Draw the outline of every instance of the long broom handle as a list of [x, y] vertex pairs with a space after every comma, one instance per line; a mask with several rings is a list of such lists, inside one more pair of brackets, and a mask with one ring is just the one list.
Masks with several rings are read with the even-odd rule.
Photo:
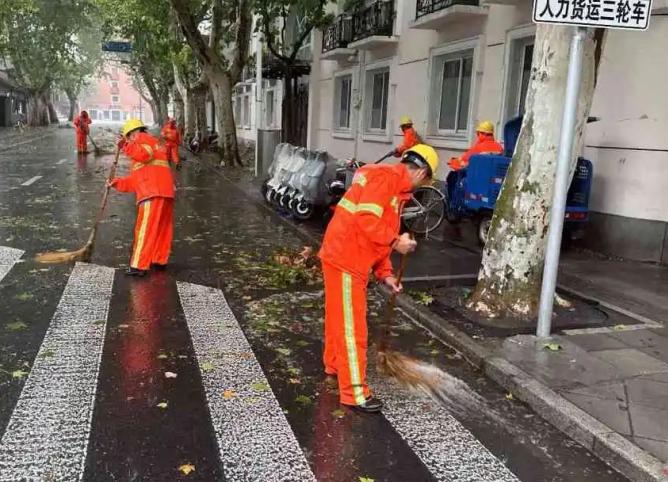
[[96, 150], [98, 150], [99, 149], [95, 142], [90, 134], [90, 132], [87, 133], [88, 138], [91, 142]]
[[[99, 210], [97, 214], [93, 228], [89, 237], [88, 243], [92, 243], [93, 240], [96, 233], [96, 228], [103, 216], [107, 204], [109, 193], [111, 189], [110, 185], [105, 185], [105, 190], [101, 202]], [[110, 169], [109, 174], [107, 180], [110, 181], [115, 177], [116, 170], [118, 163], [120, 155], [120, 148], [117, 146], [114, 161]]]
[[[397, 293], [393, 291], [386, 306], [382, 322], [382, 335], [378, 344], [378, 352], [384, 352], [387, 347], [390, 334], [390, 327], [396, 303]], [[399, 268], [397, 272], [397, 285], [400, 285], [407, 265], [408, 254], [402, 254]]]

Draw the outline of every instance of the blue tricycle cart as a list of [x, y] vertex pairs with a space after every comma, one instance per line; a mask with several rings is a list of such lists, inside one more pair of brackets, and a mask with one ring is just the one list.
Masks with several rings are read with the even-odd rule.
[[[484, 154], [471, 156], [468, 168], [458, 171], [454, 171], [449, 174], [445, 191], [445, 217], [451, 223], [457, 223], [464, 218], [470, 218], [476, 220], [478, 239], [481, 245], [485, 244], [495, 205], [510, 164], [522, 123], [522, 117], [518, 117], [507, 122], [504, 128], [504, 153], [500, 155]], [[565, 218], [564, 235], [568, 239], [579, 237], [588, 218], [588, 208], [593, 172], [592, 163], [580, 156], [568, 194]]]

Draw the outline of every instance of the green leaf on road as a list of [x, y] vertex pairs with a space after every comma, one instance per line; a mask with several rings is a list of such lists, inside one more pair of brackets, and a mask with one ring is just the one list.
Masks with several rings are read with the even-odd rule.
[[14, 379], [22, 379], [30, 373], [19, 369], [12, 372], [12, 374], [11, 374]]
[[54, 356], [55, 354], [56, 353], [52, 350], [46, 350], [39, 356], [42, 358], [50, 358]]
[[552, 351], [558, 351], [562, 349], [562, 347], [560, 344], [556, 343], [548, 343], [543, 345], [545, 349]]
[[299, 396], [295, 398], [295, 402], [303, 406], [307, 406], [311, 404], [312, 404], [312, 402], [311, 398], [305, 395], [299, 395]]
[[333, 411], [332, 410], [331, 415], [335, 418], [340, 419], [345, 417], [345, 411], [341, 409], [337, 409]]
[[617, 331], [621, 331], [625, 329], [626, 327], [627, 326], [623, 324], [613, 325], [613, 330]]
[[292, 351], [291, 349], [287, 348], [279, 348], [275, 350], [280, 354], [284, 356], [288, 356], [291, 355]]
[[26, 324], [20, 321], [15, 321], [17, 322], [10, 323], [6, 325], [6, 328], [10, 331], [19, 331], [23, 330], [28, 327], [27, 326]]
[[157, 406], [158, 408], [165, 409], [168, 407], [168, 403], [164, 401], [157, 404]]
[[366, 477], [359, 476], [359, 482], [375, 482], [374, 479]]
[[251, 385], [251, 389], [255, 391], [262, 392], [266, 392], [270, 390], [270, 388], [268, 384], [263, 382], [256, 382], [252, 384]]
[[25, 292], [24, 292], [13, 297], [17, 300], [22, 301], [27, 301], [33, 299], [33, 295], [29, 293]]
[[201, 370], [205, 373], [207, 373], [213, 371], [215, 367], [213, 363], [209, 362], [205, 362], [201, 364]]

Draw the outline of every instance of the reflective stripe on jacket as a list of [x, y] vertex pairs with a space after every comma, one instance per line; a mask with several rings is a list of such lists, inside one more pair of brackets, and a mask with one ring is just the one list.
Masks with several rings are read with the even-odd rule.
[[114, 187], [120, 192], [135, 192], [137, 204], [149, 198], [157, 197], [174, 198], [175, 194], [174, 183], [165, 147], [160, 141], [148, 133], [141, 132], [123, 146], [123, 151], [132, 161], [131, 172], [129, 176], [122, 178], [117, 178], [114, 183]]
[[410, 175], [406, 166], [402, 164], [395, 165], [370, 165], [362, 167], [356, 172], [352, 185], [338, 204], [334, 215], [326, 231], [319, 256], [324, 261], [363, 280], [368, 279], [369, 272], [373, 269], [377, 278], [381, 280], [392, 274], [392, 266], [390, 261], [391, 247], [400, 232], [400, 210], [404, 202], [409, 199], [412, 186]]

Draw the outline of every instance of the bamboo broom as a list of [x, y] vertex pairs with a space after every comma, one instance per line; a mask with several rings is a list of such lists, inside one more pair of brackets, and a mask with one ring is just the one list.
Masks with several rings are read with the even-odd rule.
[[[53, 264], [64, 263], [74, 261], [82, 261], [86, 262], [90, 261], [92, 254], [97, 231], [99, 224], [102, 219], [107, 203], [110, 187], [109, 185], [106, 185], [99, 210], [88, 239], [84, 246], [80, 250], [65, 252], [47, 252], [38, 254], [35, 258], [35, 261], [47, 264]], [[115, 176], [117, 166], [121, 150], [117, 147], [114, 161], [109, 171], [108, 181], [111, 181]]]
[[[393, 378], [406, 387], [423, 392], [435, 399], [444, 401], [444, 383], [449, 377], [440, 369], [430, 364], [425, 363], [395, 351], [389, 347], [390, 331], [391, 323], [394, 316], [397, 293], [393, 292], [388, 301], [382, 322], [382, 331], [377, 350], [377, 370], [383, 375]], [[397, 284], [400, 285], [407, 264], [407, 254], [403, 254], [397, 276]]]

